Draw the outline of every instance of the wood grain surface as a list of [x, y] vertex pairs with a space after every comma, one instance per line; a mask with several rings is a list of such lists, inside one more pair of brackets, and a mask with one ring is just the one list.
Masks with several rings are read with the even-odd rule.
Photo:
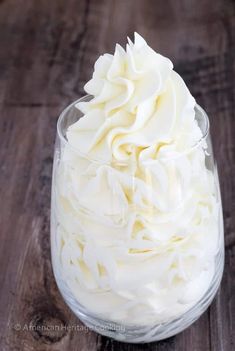
[[[0, 0], [0, 7], [0, 182], [0, 332], [0, 350], [50, 351], [141, 350], [176, 351], [235, 351], [235, 89], [235, 2], [227, 0], [163, 0]], [[215, 154], [217, 159], [220, 176], [224, 213], [226, 255], [225, 270], [221, 287], [212, 305], [195, 324], [180, 334], [167, 340], [156, 343], [141, 345], [122, 344], [86, 330], [65, 304], [58, 291], [53, 277], [50, 256], [50, 235], [49, 226], [51, 174], [57, 116], [67, 104], [83, 95], [83, 86], [92, 73], [93, 65], [99, 54], [113, 51], [116, 41], [124, 45], [127, 35], [132, 37], [135, 30], [145, 37], [153, 48], [172, 59], [176, 69], [183, 77], [197, 100], [209, 113]], [[63, 326], [55, 330], [54, 325]]]

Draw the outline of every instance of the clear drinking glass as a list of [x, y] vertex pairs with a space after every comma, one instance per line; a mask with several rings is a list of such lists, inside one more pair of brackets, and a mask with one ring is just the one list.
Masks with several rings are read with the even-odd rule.
[[[69, 144], [66, 135], [68, 127], [82, 117], [76, 106], [77, 100], [64, 110], [58, 119], [54, 159], [51, 212], [51, 246], [53, 269], [57, 284], [64, 300], [81, 321], [97, 332], [121, 341], [137, 343], [149, 342], [164, 339], [179, 333], [193, 323], [207, 309], [218, 289], [222, 276], [224, 261], [224, 241], [221, 199], [216, 165], [213, 157], [208, 118], [204, 110], [199, 105], [195, 107], [196, 119], [203, 135], [194, 146], [183, 152], [171, 154], [166, 145], [158, 150], [157, 158], [153, 153], [137, 160], [130, 155], [130, 161], [121, 163], [113, 160], [109, 163], [88, 158]], [[88, 101], [90, 97], [86, 96], [78, 101]]]

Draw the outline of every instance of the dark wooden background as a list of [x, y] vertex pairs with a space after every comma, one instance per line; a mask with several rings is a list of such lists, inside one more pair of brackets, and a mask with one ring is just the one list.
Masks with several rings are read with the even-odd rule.
[[[235, 351], [235, 111], [235, 2], [226, 0], [68, 0], [0, 0], [0, 168], [0, 327], [1, 333], [0, 350], [53, 351], [138, 350], [177, 351]], [[83, 94], [83, 86], [92, 73], [93, 65], [99, 54], [113, 51], [115, 42], [125, 44], [127, 35], [132, 36], [135, 30], [144, 36], [152, 47], [171, 58], [175, 64], [175, 68], [183, 77], [197, 100], [206, 110], [210, 117], [214, 147], [219, 169], [224, 210], [226, 257], [225, 271], [220, 291], [208, 311], [191, 327], [176, 337], [157, 343], [142, 345], [121, 344], [92, 332], [74, 330], [79, 322], [65, 305], [57, 289], [52, 273], [50, 257], [50, 234], [49, 227], [51, 175], [56, 122], [59, 113], [69, 103]], [[66, 326], [57, 331], [50, 326], [61, 325]], [[41, 326], [48, 326], [48, 330], [40, 330]]]

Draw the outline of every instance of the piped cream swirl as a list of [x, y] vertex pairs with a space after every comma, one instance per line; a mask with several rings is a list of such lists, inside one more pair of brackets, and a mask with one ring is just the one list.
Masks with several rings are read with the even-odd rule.
[[125, 161], [134, 155], [143, 158], [146, 152], [149, 158], [148, 148], [158, 149], [169, 145], [173, 151], [180, 151], [191, 146], [200, 139], [201, 133], [195, 122], [195, 101], [181, 77], [173, 70], [173, 66], [170, 60], [158, 54], [150, 48], [144, 40], [136, 32], [134, 45], [130, 40], [125, 50], [117, 44], [114, 55], [106, 54], [100, 57], [96, 62], [92, 79], [83, 87], [87, 93], [93, 96], [92, 101], [79, 103], [77, 107], [84, 113], [84, 117], [68, 129], [67, 135], [70, 144], [89, 157], [109, 162], [114, 159], [120, 161]]

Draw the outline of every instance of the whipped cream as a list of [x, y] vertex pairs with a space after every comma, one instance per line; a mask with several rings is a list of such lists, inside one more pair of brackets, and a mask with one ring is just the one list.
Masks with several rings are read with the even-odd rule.
[[67, 143], [63, 146], [55, 173], [54, 208], [56, 223], [53, 244], [54, 269], [77, 301], [91, 313], [105, 319], [128, 325], [146, 325], [168, 321], [179, 316], [197, 303], [209, 287], [214, 274], [214, 259], [218, 249], [219, 228], [218, 223], [219, 209], [213, 173], [207, 167], [205, 161], [207, 146], [195, 117], [196, 103], [182, 79], [174, 70], [170, 60], [158, 54], [149, 47], [142, 37], [135, 33], [134, 44], [129, 39], [125, 50], [117, 44], [114, 55], [106, 54], [100, 57], [95, 64], [93, 77], [85, 86], [85, 91], [91, 96], [89, 101], [80, 102], [75, 106], [84, 116], [67, 129]]

